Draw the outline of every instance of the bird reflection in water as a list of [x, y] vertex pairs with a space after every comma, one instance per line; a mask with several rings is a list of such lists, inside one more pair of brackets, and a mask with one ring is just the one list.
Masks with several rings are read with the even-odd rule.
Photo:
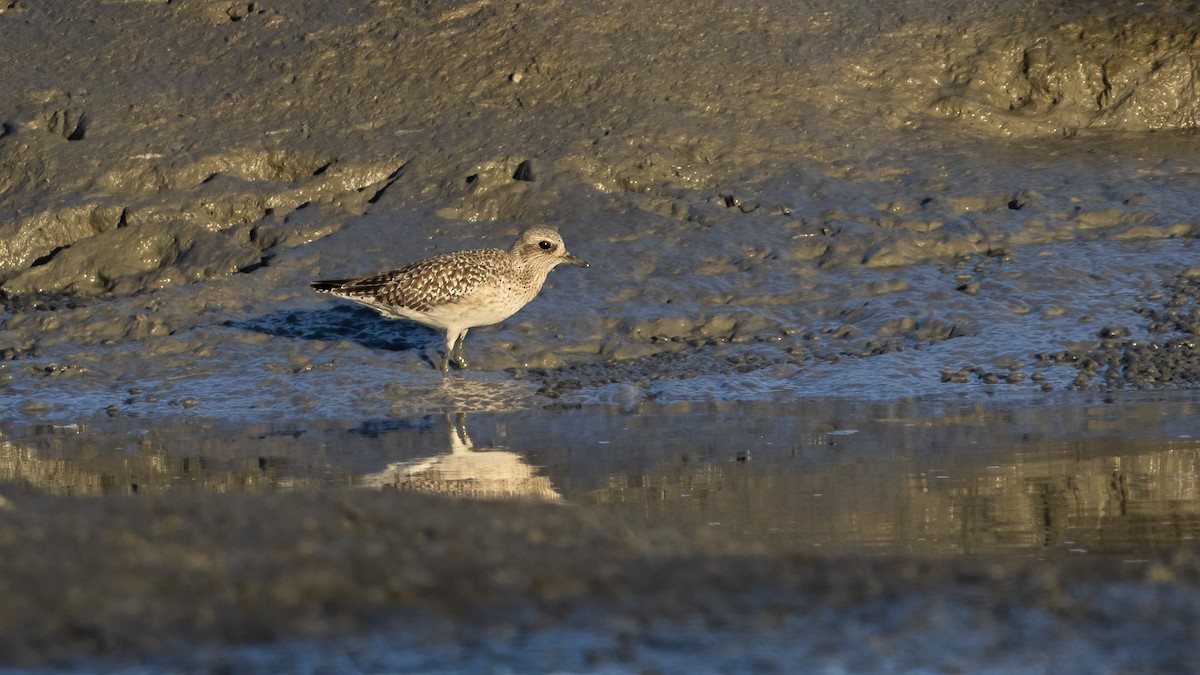
[[563, 501], [547, 477], [537, 474], [536, 468], [527, 464], [519, 453], [496, 449], [475, 449], [467, 433], [464, 413], [455, 413], [453, 420], [447, 415], [450, 445], [449, 452], [416, 462], [393, 462], [381, 471], [363, 476], [362, 485], [381, 489], [389, 488], [475, 499], [504, 499], [538, 501], [559, 503]]

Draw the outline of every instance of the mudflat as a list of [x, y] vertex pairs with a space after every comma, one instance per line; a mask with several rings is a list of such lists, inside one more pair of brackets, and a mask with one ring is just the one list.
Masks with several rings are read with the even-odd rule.
[[[1178, 3], [873, 3], [793, 2], [441, 3], [204, 2], [8, 0], [0, 12], [0, 314], [0, 664], [73, 670], [617, 671], [695, 669], [1181, 671], [1195, 651], [1200, 494], [1195, 409], [1200, 159], [1192, 83], [1200, 18]], [[471, 331], [472, 369], [440, 375], [439, 334], [312, 293], [311, 279], [368, 275], [453, 249], [506, 246], [522, 228], [551, 225], [592, 268], [553, 275], [537, 300], [501, 325]]]

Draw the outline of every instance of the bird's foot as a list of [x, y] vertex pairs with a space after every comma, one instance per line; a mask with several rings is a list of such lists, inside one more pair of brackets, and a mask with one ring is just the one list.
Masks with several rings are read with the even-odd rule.
[[468, 363], [465, 358], [458, 354], [450, 354], [443, 358], [438, 368], [445, 374], [448, 374], [450, 367], [452, 361], [459, 370], [464, 370], [468, 368]]

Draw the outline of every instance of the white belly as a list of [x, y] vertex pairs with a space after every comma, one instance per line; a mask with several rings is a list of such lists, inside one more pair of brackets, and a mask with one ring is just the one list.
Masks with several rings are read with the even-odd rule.
[[514, 314], [536, 296], [537, 288], [531, 293], [515, 293], [499, 289], [484, 288], [470, 294], [455, 302], [434, 307], [427, 311], [422, 312], [403, 307], [397, 307], [365, 302], [387, 316], [409, 319], [428, 326], [443, 330], [451, 328], [468, 328], [491, 325], [505, 320]]

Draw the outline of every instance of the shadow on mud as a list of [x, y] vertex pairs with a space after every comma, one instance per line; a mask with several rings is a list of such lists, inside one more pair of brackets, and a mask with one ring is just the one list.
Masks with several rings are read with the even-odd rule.
[[441, 344], [441, 338], [437, 332], [413, 323], [388, 319], [367, 308], [339, 304], [328, 309], [314, 310], [282, 310], [245, 320], [224, 322], [224, 326], [280, 337], [329, 342], [350, 341], [371, 349], [381, 349], [391, 351], [420, 350]]

